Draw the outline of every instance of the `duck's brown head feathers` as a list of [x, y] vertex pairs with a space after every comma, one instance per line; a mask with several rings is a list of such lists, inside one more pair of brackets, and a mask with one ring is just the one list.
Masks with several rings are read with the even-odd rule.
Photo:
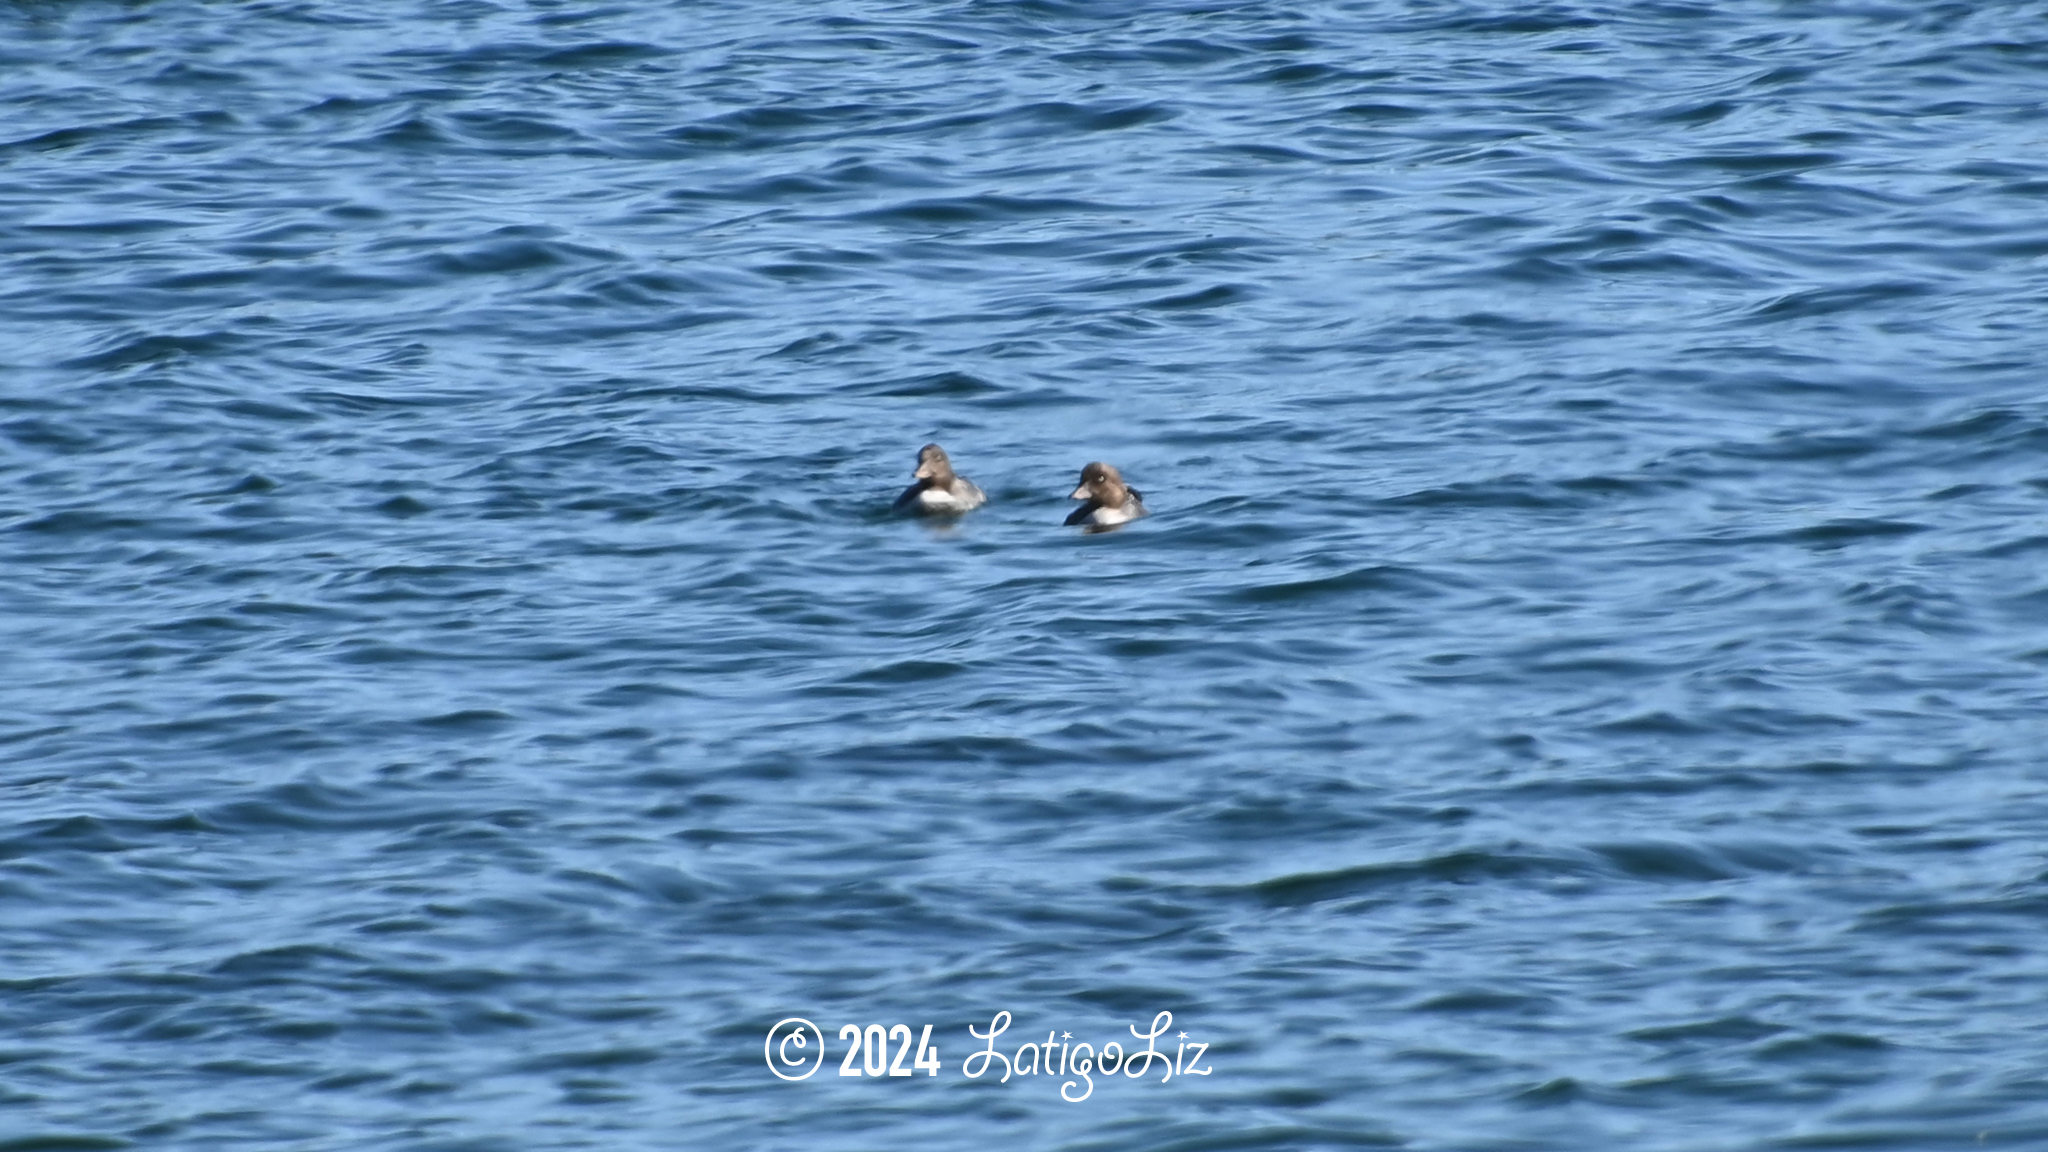
[[929, 442], [920, 449], [917, 466], [913, 474], [914, 479], [928, 480], [939, 486], [945, 486], [953, 480], [954, 472], [948, 456], [940, 446]]
[[1093, 501], [1100, 504], [1114, 506], [1122, 503], [1127, 489], [1118, 470], [1113, 466], [1099, 462], [1092, 462], [1085, 466], [1081, 472], [1079, 485], [1069, 497], [1073, 499]]

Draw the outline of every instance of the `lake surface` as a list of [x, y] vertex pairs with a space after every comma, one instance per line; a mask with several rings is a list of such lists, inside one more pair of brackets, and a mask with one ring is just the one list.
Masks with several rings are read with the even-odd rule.
[[[2048, 1148], [2048, 4], [1265, 2], [13, 2], [0, 9], [0, 1151], [918, 1149], [1906, 1150]], [[954, 526], [886, 514], [929, 439], [992, 498]], [[1117, 463], [1155, 515], [1092, 537], [1060, 525], [1083, 463]], [[1146, 1032], [1174, 1062], [1104, 1074]]]

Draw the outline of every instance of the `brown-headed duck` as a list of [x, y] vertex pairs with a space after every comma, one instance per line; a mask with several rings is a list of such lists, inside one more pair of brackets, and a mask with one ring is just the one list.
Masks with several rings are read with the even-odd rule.
[[918, 456], [918, 464], [913, 474], [916, 482], [899, 496], [892, 507], [896, 512], [917, 515], [958, 515], [986, 503], [985, 493], [969, 480], [956, 474], [946, 453], [938, 444], [923, 445]]
[[1126, 485], [1117, 468], [1106, 463], [1094, 462], [1085, 466], [1081, 473], [1079, 486], [1072, 492], [1071, 498], [1087, 502], [1066, 518], [1065, 524], [1071, 526], [1080, 525], [1095, 530], [1107, 529], [1147, 515], [1140, 493]]

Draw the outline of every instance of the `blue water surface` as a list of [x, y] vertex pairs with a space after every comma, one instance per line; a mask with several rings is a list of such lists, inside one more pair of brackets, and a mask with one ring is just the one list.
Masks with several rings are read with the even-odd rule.
[[[678, 0], [11, 0], [0, 15], [0, 1152], [107, 1149], [476, 1152], [576, 1149], [1549, 1150], [2008, 1149], [2048, 1144], [2048, 4], [1847, 0], [1511, 4], [1456, 0]], [[923, 442], [940, 441], [992, 502], [952, 526], [887, 516]], [[1080, 466], [1118, 464], [1155, 515], [1106, 535], [1061, 528]], [[868, 1076], [839, 1029], [874, 1025], [873, 1071], [904, 1053], [898, 1023], [936, 1049], [938, 1074]], [[1148, 1030], [1177, 1063], [1109, 1076], [1091, 1062]], [[794, 1016], [818, 1027], [826, 1066], [815, 1041], [777, 1053], [769, 1029]]]

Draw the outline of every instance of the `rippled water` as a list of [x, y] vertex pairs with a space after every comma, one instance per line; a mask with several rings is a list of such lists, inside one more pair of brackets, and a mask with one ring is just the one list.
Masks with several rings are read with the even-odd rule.
[[[0, 644], [0, 1149], [522, 1149], [2007, 1148], [2048, 1146], [2044, 666], [2048, 659], [2048, 4], [1724, 3], [486, 3], [15, 3], [0, 7]], [[1006, 1010], [1005, 1054], [1056, 1029], [1098, 1046], [1170, 1011], [1211, 1074], [1107, 1079], [1067, 1104], [1057, 1075], [967, 1078], [960, 1064]], [[938, 439], [993, 501], [950, 529], [886, 516], [924, 440]], [[842, 1078], [840, 1025], [933, 1025], [940, 1076]], [[1100, 537], [1059, 527], [1081, 463], [1120, 464], [1156, 515]], [[768, 1028], [795, 1015], [831, 1033], [823, 1074], [785, 1083], [763, 1064]]]

